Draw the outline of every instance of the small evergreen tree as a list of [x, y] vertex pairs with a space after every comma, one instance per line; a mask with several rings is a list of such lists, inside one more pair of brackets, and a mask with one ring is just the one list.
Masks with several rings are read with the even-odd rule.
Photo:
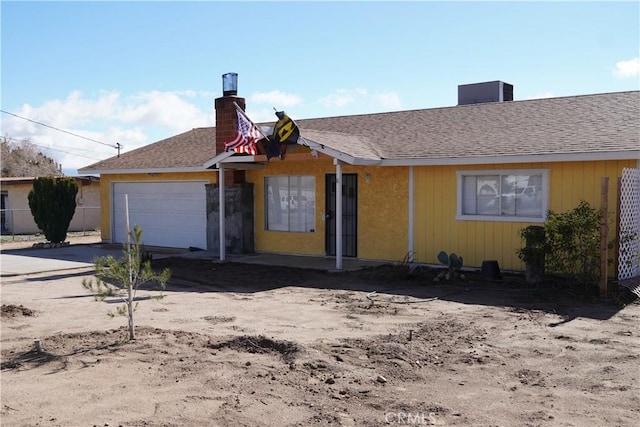
[[28, 200], [30, 209], [36, 224], [44, 233], [46, 239], [52, 243], [59, 243], [65, 241], [69, 225], [75, 212], [78, 187], [76, 180], [68, 177], [49, 177], [34, 178], [33, 186], [28, 195]]
[[[129, 340], [135, 340], [134, 310], [137, 306], [136, 299], [136, 293], [140, 286], [149, 282], [158, 284], [163, 290], [172, 273], [167, 268], [159, 275], [152, 270], [150, 257], [142, 251], [142, 229], [136, 225], [129, 232], [129, 238], [134, 242], [123, 245], [123, 256], [120, 260], [112, 256], [100, 257], [95, 259], [96, 275], [96, 280], [84, 279], [82, 285], [87, 289], [96, 294], [96, 300], [102, 301], [108, 297], [120, 297], [125, 304], [117, 309], [117, 314], [128, 317]], [[160, 300], [164, 295], [158, 295], [151, 298]]]

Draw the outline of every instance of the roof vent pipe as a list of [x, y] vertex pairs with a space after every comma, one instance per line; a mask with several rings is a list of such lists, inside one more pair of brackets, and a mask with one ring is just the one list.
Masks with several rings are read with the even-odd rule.
[[237, 73], [227, 73], [222, 75], [223, 85], [223, 96], [237, 96]]

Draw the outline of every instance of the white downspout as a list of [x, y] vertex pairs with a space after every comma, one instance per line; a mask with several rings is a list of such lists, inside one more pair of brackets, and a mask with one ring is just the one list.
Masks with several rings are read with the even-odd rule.
[[414, 260], [414, 167], [410, 165], [409, 170], [409, 185], [408, 192], [409, 190], [408, 207], [408, 262], [413, 264]]
[[225, 261], [225, 195], [224, 168], [222, 164], [218, 164], [219, 176], [218, 180], [219, 200], [219, 253], [220, 261]]
[[342, 269], [342, 257], [343, 253], [342, 242], [342, 166], [341, 160], [334, 159], [334, 163], [336, 166], [336, 210], [335, 214], [336, 230], [336, 270], [341, 271]]

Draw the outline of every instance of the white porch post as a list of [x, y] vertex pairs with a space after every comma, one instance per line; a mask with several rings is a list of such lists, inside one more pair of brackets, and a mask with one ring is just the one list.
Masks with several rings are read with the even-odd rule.
[[335, 214], [336, 230], [336, 270], [341, 271], [343, 262], [342, 258], [343, 254], [342, 241], [342, 164], [340, 160], [334, 159], [334, 162], [336, 166], [336, 210]]
[[220, 261], [225, 261], [225, 191], [224, 168], [221, 162], [218, 165], [219, 175], [218, 179], [219, 195], [219, 243]]
[[408, 209], [408, 262], [413, 264], [414, 258], [414, 170], [413, 166], [409, 166], [409, 185], [408, 192], [409, 190]]

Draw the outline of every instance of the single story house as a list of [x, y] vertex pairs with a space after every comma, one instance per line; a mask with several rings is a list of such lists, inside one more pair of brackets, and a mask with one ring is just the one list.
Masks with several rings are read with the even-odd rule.
[[[34, 177], [1, 177], [0, 182], [1, 212], [1, 226], [2, 234], [33, 234], [41, 231], [35, 223], [29, 206], [28, 195], [33, 187]], [[76, 209], [69, 227], [69, 231], [91, 231], [100, 229], [100, 178], [93, 176], [76, 176], [75, 179], [78, 185], [78, 193], [76, 197]]]
[[[234, 103], [244, 110], [245, 100], [231, 91], [216, 100], [216, 128], [198, 128], [80, 169], [80, 173], [101, 175], [102, 239], [107, 242], [125, 242], [125, 193], [132, 223], [141, 224], [146, 245], [205, 248], [219, 251], [223, 260], [225, 252], [264, 252], [336, 257], [336, 268], [340, 269], [342, 257], [437, 264], [438, 251], [454, 252], [464, 258], [465, 266], [479, 267], [484, 260], [498, 260], [502, 269], [523, 269], [515, 251], [523, 246], [518, 230], [530, 225], [544, 223], [548, 209], [559, 213], [575, 208], [582, 199], [599, 208], [602, 177], [608, 177], [608, 203], [612, 225], [619, 216], [617, 182], [625, 169], [640, 170], [640, 92], [636, 91], [513, 101], [513, 86], [500, 81], [458, 86], [458, 105], [450, 107], [298, 120], [300, 135], [297, 145], [289, 147], [283, 159], [267, 159], [263, 151], [255, 156], [224, 151], [224, 142], [232, 139], [237, 129]], [[640, 227], [639, 215], [631, 216], [632, 227]], [[272, 124], [259, 125], [268, 133]]]

